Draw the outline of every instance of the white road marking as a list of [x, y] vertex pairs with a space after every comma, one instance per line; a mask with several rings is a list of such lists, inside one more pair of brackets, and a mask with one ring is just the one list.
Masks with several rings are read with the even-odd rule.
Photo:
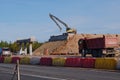
[[[47, 79], [58, 80], [68, 80], [66, 79], [58, 78], [45, 76], [36, 75], [28, 74], [22, 74], [24, 73], [20, 74], [21, 77], [21, 75], [26, 76], [35, 77]], [[14, 75], [12, 73], [8, 72], [3, 72], [1, 73], [6, 73]]]
[[64, 79], [52, 77], [44, 76], [36, 75], [26, 74], [22, 74], [22, 75], [35, 77], [43, 78], [47, 79], [60, 80], [66, 80], [68, 79]]

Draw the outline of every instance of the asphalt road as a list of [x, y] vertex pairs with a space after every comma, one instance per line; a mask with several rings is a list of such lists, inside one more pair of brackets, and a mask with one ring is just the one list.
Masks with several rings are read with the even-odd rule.
[[[80, 68], [64, 67], [55, 67], [35, 65], [20, 65], [20, 76], [21, 80], [120, 80], [120, 71], [114, 71], [102, 70], [90, 69]], [[12, 77], [14, 72], [15, 64], [1, 64], [0, 62], [0, 80], [11, 80]], [[14, 80], [17, 80], [17, 77], [15, 77]]]

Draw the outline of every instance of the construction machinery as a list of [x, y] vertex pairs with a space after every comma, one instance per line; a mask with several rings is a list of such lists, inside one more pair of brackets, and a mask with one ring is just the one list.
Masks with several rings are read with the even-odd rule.
[[60, 31], [62, 30], [61, 26], [57, 23], [57, 21], [63, 24], [66, 28], [66, 32], [69, 33], [75, 33], [76, 35], [76, 30], [69, 27], [68, 26], [68, 25], [55, 16], [51, 14], [49, 14], [50, 18], [55, 22], [58, 27], [59, 27]]
[[108, 37], [102, 36], [104, 37], [92, 38], [88, 39], [86, 38], [80, 39], [78, 42], [79, 49], [79, 53], [81, 53], [82, 57], [86, 57], [86, 54], [90, 54], [94, 57], [104, 57], [102, 56], [109, 57], [114, 57], [116, 55], [116, 51], [115, 48], [116, 50], [119, 46], [118, 42], [118, 38], [116, 37]]

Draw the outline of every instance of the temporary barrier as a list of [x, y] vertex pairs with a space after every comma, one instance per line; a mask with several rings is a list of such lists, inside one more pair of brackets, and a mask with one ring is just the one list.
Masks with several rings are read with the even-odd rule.
[[4, 59], [4, 63], [11, 63], [12, 62], [12, 58], [10, 57], [5, 57]]
[[30, 60], [30, 64], [31, 64], [35, 65], [40, 64], [40, 58], [36, 57], [32, 57]]
[[70, 67], [81, 67], [82, 66], [81, 59], [82, 58], [67, 58], [65, 64], [65, 66]]
[[120, 58], [116, 58], [117, 64], [116, 69], [120, 70]]
[[95, 68], [100, 69], [101, 69], [105, 66], [104, 63], [105, 59], [101, 58], [97, 58], [95, 62]]
[[52, 58], [46, 57], [42, 57], [40, 60], [40, 65], [51, 66], [52, 64]]
[[20, 60], [20, 64], [30, 64], [30, 58], [28, 57], [22, 57]]
[[0, 57], [0, 63], [3, 63], [4, 61], [4, 57]]
[[93, 58], [83, 58], [82, 60], [81, 58], [82, 67], [85, 68], [95, 68], [95, 59]]
[[52, 61], [52, 65], [57, 66], [65, 66], [65, 64], [66, 58], [53, 58]]
[[95, 62], [95, 68], [98, 69], [108, 69], [112, 70], [116, 69], [116, 60], [112, 58], [97, 58]]
[[20, 57], [12, 57], [12, 63], [17, 63], [17, 59], [18, 60], [20, 61]]

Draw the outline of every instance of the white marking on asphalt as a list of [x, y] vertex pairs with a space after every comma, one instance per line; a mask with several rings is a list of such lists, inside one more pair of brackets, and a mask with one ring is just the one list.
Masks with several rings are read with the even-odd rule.
[[45, 76], [35, 75], [26, 74], [22, 74], [22, 75], [35, 77], [43, 78], [56, 80], [66, 80], [68, 79], [64, 79], [52, 77]]
[[[22, 73], [21, 75], [25, 76], [36, 77], [47, 79], [58, 80], [68, 80], [66, 79], [57, 78], [53, 77], [43, 76], [37, 75], [25, 74]], [[4, 73], [12, 74], [13, 73], [7, 72], [1, 72]]]

